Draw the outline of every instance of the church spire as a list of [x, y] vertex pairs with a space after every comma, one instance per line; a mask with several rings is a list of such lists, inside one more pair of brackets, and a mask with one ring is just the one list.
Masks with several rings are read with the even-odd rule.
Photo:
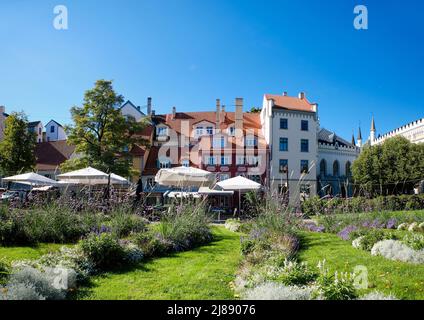
[[356, 146], [356, 143], [354, 133], [352, 133], [352, 140], [351, 144], [354, 146]]
[[374, 115], [372, 118], [371, 128], [372, 129], [370, 130], [375, 132], [376, 130], [374, 118]]
[[362, 138], [361, 127], [359, 126], [358, 136], [358, 140], [362, 140]]

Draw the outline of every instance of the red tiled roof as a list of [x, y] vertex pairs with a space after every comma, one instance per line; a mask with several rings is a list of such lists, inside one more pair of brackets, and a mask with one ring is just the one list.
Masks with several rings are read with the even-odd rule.
[[274, 106], [278, 108], [282, 108], [290, 110], [302, 111], [309, 112], [315, 112], [312, 104], [308, 101], [306, 97], [305, 97], [301, 99], [297, 97], [293, 97], [281, 95], [266, 94], [265, 97], [268, 100], [274, 100]]
[[36, 154], [36, 170], [53, 170], [59, 166], [64, 162], [70, 158], [75, 151], [75, 146], [68, 145], [66, 141], [57, 141], [53, 142], [44, 142], [36, 144], [35, 156]]

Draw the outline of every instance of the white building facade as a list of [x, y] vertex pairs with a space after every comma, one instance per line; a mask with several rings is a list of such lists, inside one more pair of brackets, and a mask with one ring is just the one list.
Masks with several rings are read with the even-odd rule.
[[319, 126], [318, 117], [318, 105], [309, 102], [305, 97], [304, 93], [300, 93], [298, 97], [289, 97], [285, 92], [282, 96], [266, 94], [263, 100], [263, 105], [261, 113], [261, 120], [262, 130], [269, 148], [269, 163], [268, 168], [269, 186], [271, 190], [289, 194], [290, 204], [298, 204], [302, 197], [308, 197], [316, 195], [317, 191], [317, 179], [316, 168], [318, 157], [318, 151], [317, 134]]
[[424, 118], [417, 120], [395, 129], [387, 133], [377, 137], [376, 134], [376, 129], [374, 120], [373, 118], [372, 122], [369, 141], [371, 145], [377, 145], [381, 144], [386, 140], [390, 138], [398, 136], [402, 136], [409, 140], [410, 142], [415, 143], [424, 143]]
[[50, 120], [45, 127], [46, 129], [46, 141], [49, 142], [60, 141], [67, 140], [67, 136], [63, 127], [63, 126], [54, 120]]

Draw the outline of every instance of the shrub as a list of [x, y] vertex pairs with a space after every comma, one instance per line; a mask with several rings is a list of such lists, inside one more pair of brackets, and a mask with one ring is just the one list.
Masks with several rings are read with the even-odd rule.
[[172, 251], [173, 247], [173, 243], [165, 240], [156, 235], [152, 232], [147, 232], [145, 233], [140, 233], [133, 235], [132, 239], [135, 243], [142, 251], [145, 256], [149, 258], [152, 257], [159, 257], [164, 255]]
[[124, 247], [120, 244], [119, 240], [115, 235], [108, 233], [103, 233], [99, 235], [91, 234], [85, 239], [80, 242], [80, 246], [84, 254], [93, 265], [97, 268], [101, 270], [106, 270], [117, 267], [122, 266], [126, 258], [126, 253]]
[[125, 212], [117, 212], [112, 215], [111, 219], [108, 224], [109, 228], [110, 226], [110, 231], [114, 233], [117, 237], [121, 238], [129, 236], [132, 233], [144, 232], [146, 229], [146, 221], [142, 217]]
[[318, 294], [326, 300], [352, 300], [357, 298], [358, 296], [352, 280], [347, 274], [341, 274], [335, 273], [334, 277], [327, 274], [323, 274], [319, 277], [317, 282], [318, 286]]
[[413, 232], [417, 232], [421, 231], [419, 227], [419, 224], [417, 222], [413, 222], [413, 223], [409, 225], [408, 230], [408, 231]]
[[415, 250], [419, 250], [424, 249], [424, 236], [419, 234], [407, 234], [402, 240], [402, 242], [409, 247]]
[[10, 265], [9, 263], [2, 259], [0, 259], [0, 285], [3, 284], [8, 277], [10, 272]]
[[312, 300], [312, 293], [313, 289], [309, 288], [303, 288], [291, 286], [286, 286], [270, 282], [267, 282], [246, 291], [242, 297], [246, 300]]
[[284, 285], [295, 286], [303, 286], [308, 284], [312, 282], [317, 278], [318, 274], [314, 271], [310, 269], [306, 263], [299, 263], [296, 261], [290, 261], [286, 259], [284, 262], [284, 265], [279, 276], [275, 280], [284, 284]]
[[243, 255], [247, 255], [251, 253], [254, 249], [255, 245], [255, 242], [251, 240], [243, 238], [241, 240], [241, 251]]
[[0, 300], [26, 300], [30, 301], [41, 300], [45, 300], [47, 299], [37, 292], [36, 288], [33, 284], [27, 283], [12, 283], [2, 288], [0, 286]]
[[61, 300], [65, 299], [69, 289], [76, 287], [76, 275], [75, 271], [71, 269], [47, 268], [40, 270], [28, 266], [26, 267], [21, 267], [14, 270], [11, 275], [8, 286], [15, 286], [15, 289], [19, 288], [21, 290], [21, 294], [25, 295], [24, 287], [26, 287], [28, 291], [26, 295], [30, 292], [34, 293], [34, 292], [44, 299], [49, 300]]
[[[389, 232], [389, 233], [379, 229], [363, 229], [352, 233], [353, 237], [357, 239], [353, 241], [356, 242], [351, 244], [355, 247], [367, 251], [371, 251], [374, 244], [380, 241], [390, 239], [394, 239], [398, 238], [393, 233]], [[359, 238], [356, 237], [359, 236]]]
[[393, 240], [384, 240], [375, 244], [372, 249], [371, 254], [376, 256], [379, 255], [391, 260], [395, 260], [399, 261], [412, 263], [417, 264], [424, 264], [424, 249], [419, 250], [415, 250], [411, 248], [405, 244], [399, 241]]
[[165, 241], [173, 243], [174, 251], [183, 251], [211, 241], [212, 235], [209, 226], [209, 220], [207, 216], [203, 205], [190, 204], [180, 205], [172, 208], [168, 213], [164, 215], [157, 227], [157, 232], [159, 233], [159, 237], [163, 238]]

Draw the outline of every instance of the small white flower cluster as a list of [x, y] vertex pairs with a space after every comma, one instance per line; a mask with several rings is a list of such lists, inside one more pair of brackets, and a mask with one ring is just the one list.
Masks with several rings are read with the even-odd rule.
[[395, 296], [391, 295], [385, 295], [382, 293], [378, 291], [374, 291], [365, 295], [358, 299], [361, 300], [398, 300]]
[[362, 244], [361, 242], [364, 237], [362, 236], [360, 237], [359, 237], [356, 239], [352, 241], [352, 246], [357, 249], [361, 249]]
[[239, 231], [242, 224], [240, 221], [241, 220], [231, 219], [227, 219], [225, 223], [225, 228], [230, 231], [234, 232], [238, 232]]
[[415, 250], [409, 247], [400, 241], [394, 240], [384, 240], [376, 243], [373, 247], [370, 253], [375, 256], [382, 256], [388, 259], [416, 264], [424, 264], [424, 249], [420, 250]]
[[312, 300], [313, 296], [314, 288], [310, 287], [304, 287], [286, 286], [276, 283], [271, 282], [267, 282], [248, 290], [244, 293], [243, 298], [247, 300]]
[[424, 232], [424, 222], [420, 223], [416, 222], [410, 223], [412, 224], [404, 223], [400, 224], [397, 229], [400, 230], [407, 230], [411, 232]]

